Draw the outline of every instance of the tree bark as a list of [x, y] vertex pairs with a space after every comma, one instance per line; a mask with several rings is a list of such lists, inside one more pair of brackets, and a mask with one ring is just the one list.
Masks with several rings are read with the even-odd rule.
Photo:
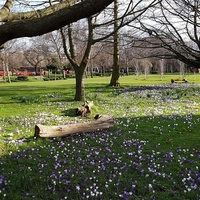
[[102, 115], [96, 120], [89, 122], [76, 124], [72, 124], [56, 126], [50, 126], [40, 125], [42, 124], [35, 125], [35, 132], [34, 137], [39, 138], [50, 138], [61, 137], [65, 137], [69, 135], [77, 133], [81, 133], [92, 132], [97, 130], [106, 129], [114, 126], [114, 120], [113, 116], [107, 115]]
[[114, 2], [114, 32], [115, 30], [114, 35], [114, 47], [113, 64], [113, 70], [111, 79], [110, 84], [110, 86], [119, 86], [120, 82], [119, 84], [119, 44], [118, 27], [118, 1], [116, 0]]
[[83, 105], [79, 108], [76, 109], [76, 115], [79, 116], [86, 117], [88, 113], [89, 115], [91, 112], [91, 108], [93, 105], [93, 101], [87, 102], [89, 101], [85, 101]]
[[[63, 8], [48, 15], [48, 14], [44, 16], [34, 19], [29, 18], [21, 20], [14, 20], [9, 22], [9, 21], [0, 26], [0, 45], [2, 45], [6, 42], [12, 39], [23, 37], [31, 37], [41, 35], [61, 28], [69, 24], [77, 21], [83, 18], [86, 18], [103, 10], [110, 4], [115, 0], [85, 0], [75, 4], [69, 7]], [[21, 16], [20, 14], [24, 14], [23, 13], [19, 13], [19, 16]], [[0, 19], [2, 17], [0, 12]]]
[[75, 96], [74, 100], [77, 101], [84, 101], [85, 99], [85, 93], [84, 78], [84, 74], [85, 68], [77, 67], [79, 68], [75, 70], [75, 72], [76, 78], [75, 76], [76, 81], [76, 85]]

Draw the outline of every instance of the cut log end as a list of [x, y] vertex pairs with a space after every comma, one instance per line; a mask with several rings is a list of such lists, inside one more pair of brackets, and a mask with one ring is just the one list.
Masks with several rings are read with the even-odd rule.
[[39, 135], [40, 131], [40, 127], [39, 129], [38, 125], [35, 125], [35, 132], [34, 137], [39, 138], [37, 137], [41, 137]]
[[85, 117], [89, 114], [91, 113], [91, 108], [93, 105], [93, 101], [90, 102], [86, 101], [85, 101], [83, 105], [79, 108], [76, 109], [76, 115], [79, 116]]

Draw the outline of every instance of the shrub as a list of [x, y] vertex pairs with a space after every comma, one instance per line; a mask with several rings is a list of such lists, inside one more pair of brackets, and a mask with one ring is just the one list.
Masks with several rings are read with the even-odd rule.
[[28, 81], [28, 77], [26, 76], [19, 76], [18, 75], [17, 80], [22, 81]]
[[44, 81], [49, 81], [51, 79], [47, 78], [43, 78]]

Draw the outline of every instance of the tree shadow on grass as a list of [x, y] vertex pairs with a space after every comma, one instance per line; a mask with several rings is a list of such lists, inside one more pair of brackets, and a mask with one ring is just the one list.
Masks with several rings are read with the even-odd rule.
[[62, 115], [63, 116], [76, 117], [77, 116], [76, 113], [77, 109], [75, 108], [73, 109], [69, 109], [61, 111]]
[[134, 86], [122, 88], [120, 88], [117, 90], [121, 93], [128, 92], [141, 91], [145, 91], [160, 90], [164, 90], [173, 89], [174, 87], [174, 85], [170, 84], [165, 84], [167, 85], [157, 86], [159, 85], [153, 86], [155, 85], [149, 86]]
[[[118, 188], [120, 193], [124, 191], [124, 184], [126, 181], [128, 187], [138, 178], [140, 184], [145, 186], [145, 184], [137, 174], [141, 172], [137, 170], [137, 161], [141, 156], [141, 169], [145, 169], [148, 174], [148, 165], [152, 163], [146, 158], [150, 157], [166, 165], [167, 158], [170, 166], [174, 157], [166, 157], [169, 153], [171, 147], [175, 148], [180, 146], [185, 149], [190, 149], [191, 152], [183, 152], [184, 157], [190, 158], [192, 153], [196, 156], [191, 158], [194, 163], [192, 167], [195, 169], [195, 162], [197, 162], [197, 157], [192, 151], [199, 150], [197, 138], [198, 138], [198, 124], [200, 116], [196, 115], [188, 119], [194, 124], [191, 127], [187, 124], [188, 116], [173, 116], [126, 117], [117, 117], [115, 127], [107, 130], [93, 131], [95, 132], [74, 135], [63, 138], [40, 140], [30, 136], [24, 139], [24, 147], [19, 143], [23, 138], [16, 140], [17, 144], [13, 144], [13, 148], [8, 151], [6, 155], [2, 156], [0, 164], [0, 188], [2, 191], [0, 195], [4, 199], [13, 199], [17, 196], [21, 199], [64, 199], [63, 191], [70, 189], [70, 193], [67, 193], [68, 197], [75, 197], [72, 195], [76, 195], [77, 199], [79, 198], [76, 187], [79, 189], [79, 182], [81, 188], [80, 192], [85, 192], [90, 185], [87, 177], [92, 177], [98, 167], [99, 173], [94, 174], [97, 180], [103, 180], [97, 186], [105, 185], [106, 181], [114, 167], [119, 169], [119, 171], [123, 168], [123, 178], [117, 183], [122, 184]], [[182, 194], [182, 190], [176, 187], [177, 193], [172, 194], [175, 198]], [[73, 114], [74, 109], [63, 111], [64, 114], [71, 115]], [[146, 199], [150, 199], [151, 194], [147, 186], [146, 193]], [[144, 188], [138, 188], [138, 198], [143, 194]], [[180, 172], [177, 166], [177, 172], [169, 176], [174, 176], [172, 181], [176, 178], [176, 174]], [[187, 169], [187, 164], [185, 160], [185, 164], [181, 166], [181, 172], [183, 171], [183, 167]], [[103, 186], [102, 189], [105, 194], [105, 198], [111, 195], [105, 192]], [[146, 185], [152, 183], [151, 177], [149, 179]], [[159, 195], [158, 188], [154, 194]], [[99, 167], [99, 159], [103, 167]], [[116, 170], [116, 176], [120, 173]], [[164, 181], [162, 177], [158, 181]], [[108, 191], [112, 191], [111, 185]], [[180, 177], [180, 184], [183, 177]], [[157, 131], [162, 129], [162, 133]], [[113, 182], [118, 180], [113, 178]], [[163, 185], [167, 182], [161, 182]], [[116, 198], [113, 192], [113, 198]], [[154, 153], [156, 150], [159, 154]], [[133, 162], [129, 162], [132, 158]], [[195, 198], [195, 190], [193, 195]], [[162, 173], [165, 170], [161, 169]], [[160, 178], [155, 175], [155, 178]]]

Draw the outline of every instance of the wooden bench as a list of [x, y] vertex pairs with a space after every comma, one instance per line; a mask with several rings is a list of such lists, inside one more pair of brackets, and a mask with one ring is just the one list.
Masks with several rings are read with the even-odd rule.
[[36, 80], [41, 80], [45, 78], [42, 76], [34, 76], [35, 81]]
[[171, 83], [188, 83], [188, 80], [184, 78], [179, 78], [175, 79], [171, 79]]

